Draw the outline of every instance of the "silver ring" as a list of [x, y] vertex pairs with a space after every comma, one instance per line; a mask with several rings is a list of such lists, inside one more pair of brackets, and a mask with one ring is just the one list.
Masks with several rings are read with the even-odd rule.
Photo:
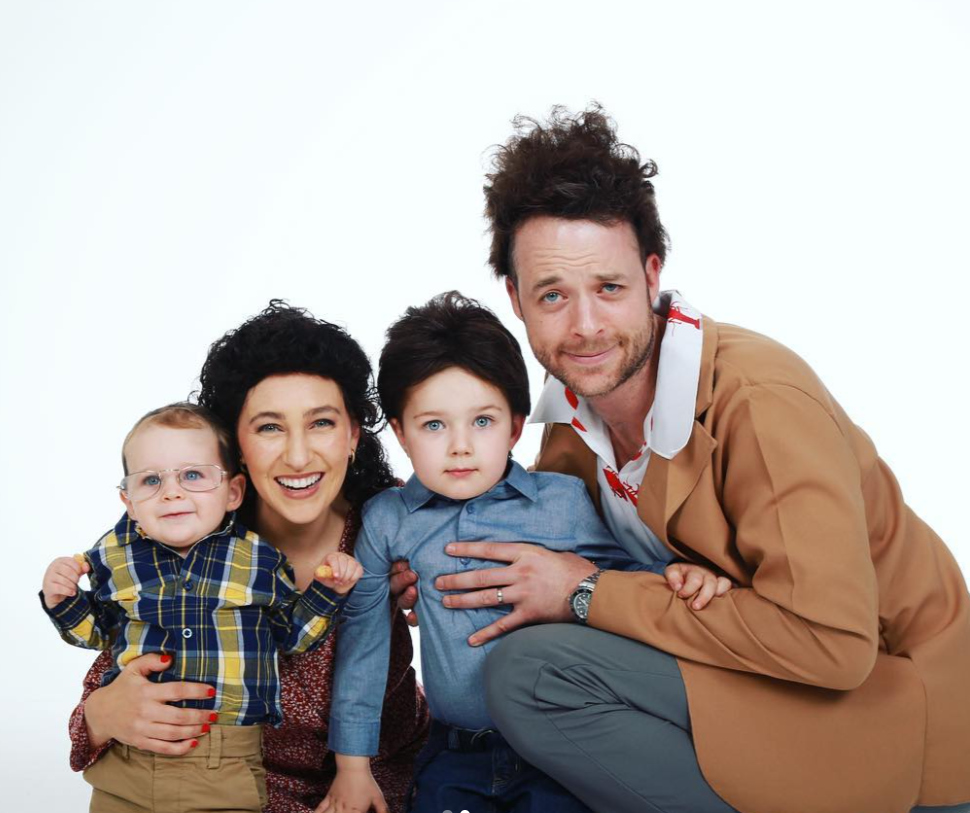
[[497, 588], [497, 604], [500, 605], [504, 604], [503, 593], [501, 588]]

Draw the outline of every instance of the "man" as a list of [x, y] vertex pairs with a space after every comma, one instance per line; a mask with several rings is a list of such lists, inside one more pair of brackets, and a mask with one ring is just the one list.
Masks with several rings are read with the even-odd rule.
[[499, 152], [485, 192], [493, 239], [490, 259], [527, 331], [532, 349], [550, 375], [533, 419], [548, 423], [537, 468], [582, 475], [609, 526], [628, 549], [709, 565], [738, 585], [698, 614], [676, 599], [655, 574], [603, 572], [582, 557], [521, 546], [457, 543], [450, 554], [511, 562], [505, 567], [442, 576], [438, 589], [470, 591], [443, 599], [454, 608], [506, 603], [514, 610], [468, 639], [475, 645], [527, 624], [552, 623], [512, 633], [490, 656], [487, 677], [489, 710], [512, 746], [597, 811], [742, 811], [746, 813], [903, 813], [915, 805], [952, 806], [970, 801], [970, 598], [957, 564], [941, 540], [905, 506], [891, 471], [802, 360], [769, 339], [699, 314], [677, 292], [661, 294], [659, 278], [667, 247], [649, 179], [656, 168], [617, 140], [611, 121], [597, 107], [573, 117], [558, 109], [545, 126], [527, 120]]

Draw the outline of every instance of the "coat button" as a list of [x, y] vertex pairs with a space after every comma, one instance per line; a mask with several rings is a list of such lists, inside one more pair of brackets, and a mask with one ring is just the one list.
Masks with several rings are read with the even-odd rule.
[[193, 586], [192, 580], [188, 579], [187, 578], [184, 582], [183, 586], [186, 591], [191, 591]]
[[189, 639], [191, 638], [193, 634], [192, 630], [188, 628], [184, 628], [182, 631], [182, 635], [184, 639]]

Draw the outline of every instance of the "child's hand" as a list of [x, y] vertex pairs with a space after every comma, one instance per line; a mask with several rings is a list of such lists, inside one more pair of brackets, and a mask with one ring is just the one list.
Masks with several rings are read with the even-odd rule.
[[388, 813], [388, 808], [380, 788], [372, 776], [370, 769], [370, 761], [368, 757], [355, 757], [337, 754], [337, 772], [328, 794], [313, 813], [364, 813], [373, 809], [377, 813]]
[[44, 603], [48, 609], [52, 609], [65, 600], [76, 595], [80, 577], [90, 571], [90, 567], [82, 555], [78, 554], [73, 557], [60, 557], [54, 560], [46, 571], [43, 579], [42, 588], [44, 595]]
[[669, 586], [683, 599], [695, 598], [690, 605], [694, 610], [699, 610], [706, 606], [713, 597], [723, 595], [732, 588], [732, 583], [725, 577], [717, 576], [709, 569], [698, 565], [685, 563], [676, 563], [667, 567], [664, 574]]
[[338, 552], [331, 552], [325, 558], [322, 565], [317, 568], [314, 575], [317, 580], [340, 595], [344, 595], [350, 591], [363, 574], [363, 567], [352, 557], [347, 554]]

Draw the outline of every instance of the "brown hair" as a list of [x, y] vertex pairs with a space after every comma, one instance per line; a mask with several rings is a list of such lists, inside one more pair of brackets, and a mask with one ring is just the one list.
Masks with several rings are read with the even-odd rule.
[[518, 342], [492, 311], [454, 290], [437, 296], [421, 306], [408, 308], [405, 314], [388, 328], [380, 362], [377, 386], [382, 408], [387, 418], [400, 419], [409, 390], [434, 375], [452, 367], [461, 368], [497, 388], [504, 394], [513, 415], [528, 416], [530, 409], [529, 381], [526, 365]]
[[493, 161], [493, 172], [485, 176], [486, 213], [492, 234], [489, 261], [497, 278], [509, 277], [517, 284], [513, 261], [514, 233], [529, 218], [541, 216], [593, 221], [606, 225], [628, 221], [636, 234], [642, 262], [655, 253], [663, 265], [669, 245], [668, 236], [659, 219], [651, 178], [658, 173], [654, 161], [642, 163], [637, 149], [618, 140], [614, 123], [596, 102], [583, 111], [574, 115], [561, 106], [553, 107], [546, 124], [521, 115], [512, 119], [516, 132], [504, 145], [498, 146]]
[[220, 459], [223, 467], [230, 476], [238, 472], [238, 457], [233, 436], [221, 421], [209, 410], [199, 405], [187, 402], [177, 402], [153, 410], [142, 416], [134, 425], [125, 438], [122, 449], [122, 462], [125, 476], [129, 474], [125, 454], [125, 449], [136, 431], [143, 426], [154, 425], [179, 429], [209, 429], [215, 434], [218, 444]]

